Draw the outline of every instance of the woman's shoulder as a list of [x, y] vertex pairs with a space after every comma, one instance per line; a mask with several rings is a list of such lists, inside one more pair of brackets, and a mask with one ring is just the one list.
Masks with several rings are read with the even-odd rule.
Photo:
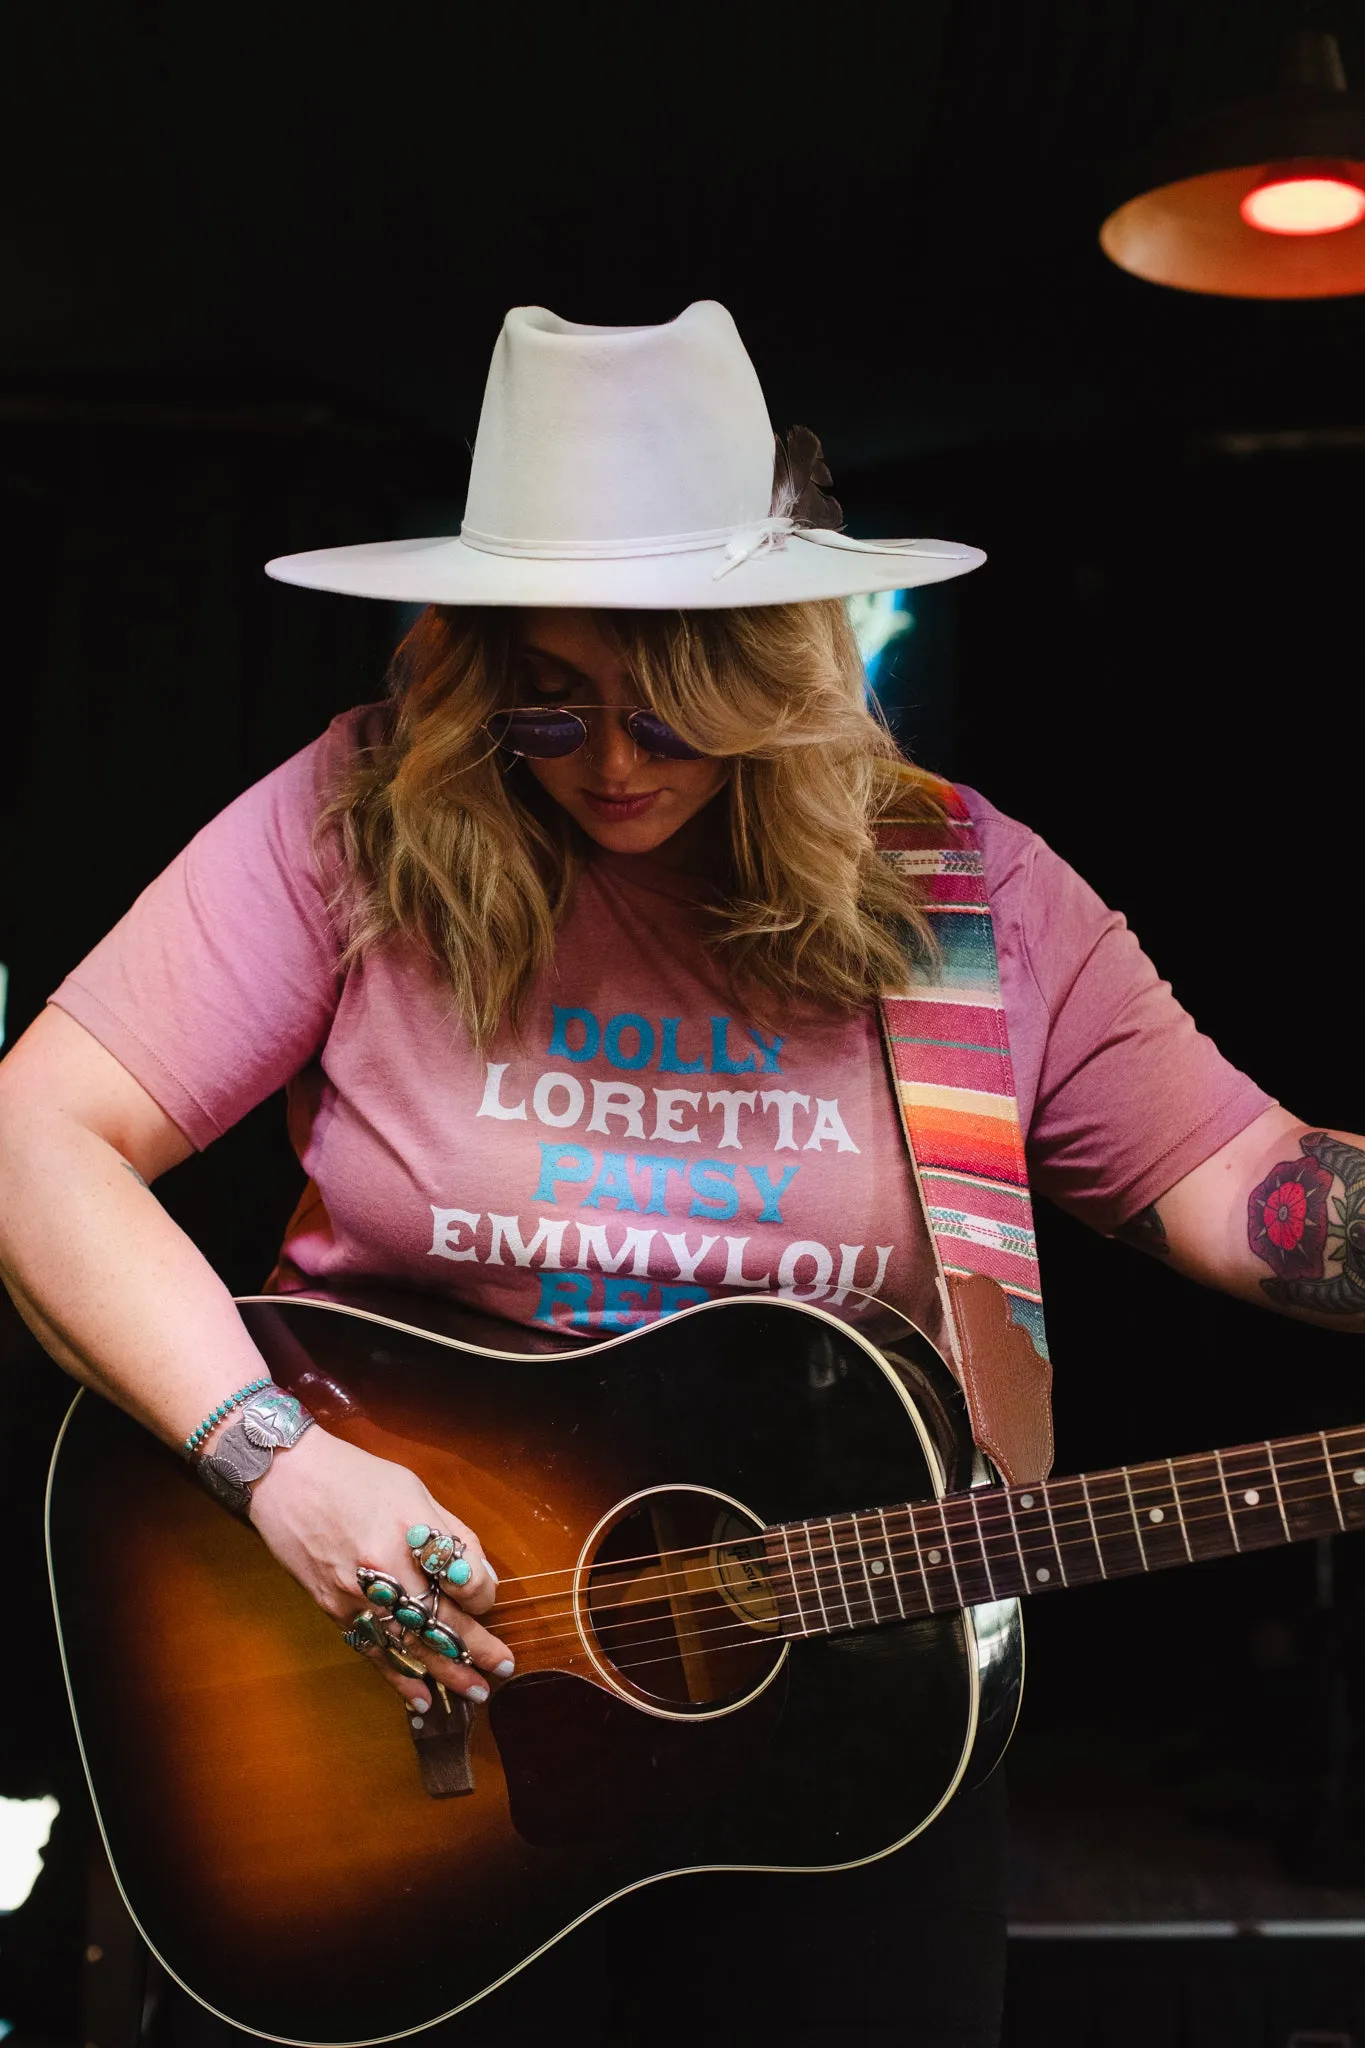
[[984, 876], [1001, 952], [1015, 955], [1028, 966], [1051, 1010], [1104, 939], [1127, 934], [1126, 921], [1044, 837], [1027, 824], [1002, 811], [975, 789], [958, 783], [956, 787], [975, 828], [983, 862]]
[[392, 707], [384, 701], [359, 705], [338, 713], [322, 731], [241, 793], [222, 818], [269, 820], [287, 832], [291, 826], [309, 833], [321, 810], [346, 783], [367, 751], [383, 745], [389, 736]]
[[252, 783], [200, 827], [171, 866], [183, 869], [194, 887], [202, 887], [215, 872], [241, 876], [244, 872], [324, 875], [329, 886], [334, 880], [335, 849], [330, 846], [324, 856], [315, 831], [326, 809], [352, 777], [365, 749], [384, 743], [390, 707], [379, 703], [356, 706], [335, 716], [322, 731]]
[[1023, 875], [1043, 842], [1035, 831], [1025, 823], [1000, 810], [975, 788], [956, 782], [953, 787], [966, 808], [978, 840], [991, 893], [1007, 880]]
[[393, 707], [391, 703], [382, 700], [355, 706], [336, 715], [318, 737], [302, 750], [299, 758], [310, 757], [318, 783], [325, 783], [354, 766], [363, 753], [386, 745], [392, 733]]

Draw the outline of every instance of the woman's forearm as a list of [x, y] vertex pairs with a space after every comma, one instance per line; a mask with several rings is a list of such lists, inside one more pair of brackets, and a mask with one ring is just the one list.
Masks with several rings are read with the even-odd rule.
[[[265, 1366], [222, 1282], [131, 1166], [129, 1155], [154, 1179], [188, 1154], [189, 1140], [140, 1085], [75, 1022], [49, 1006], [0, 1064], [0, 1274], [33, 1332], [58, 1363], [176, 1448], [234, 1391], [260, 1376]], [[493, 1605], [496, 1582], [474, 1531], [412, 1471], [320, 1427], [310, 1429], [253, 1484], [248, 1518], [275, 1557], [341, 1629], [353, 1624], [359, 1604], [356, 1574], [359, 1560], [406, 1583], [413, 1564], [403, 1532], [419, 1521], [457, 1535], [477, 1570], [453, 1598], [469, 1662], [423, 1647], [417, 1655], [418, 1673], [391, 1665], [377, 1643], [364, 1654], [410, 1707], [429, 1707], [432, 1678], [478, 1703], [489, 1696], [482, 1674], [508, 1675], [510, 1651], [475, 1618]]]
[[0, 1115], [0, 1275], [24, 1320], [47, 1351], [70, 1375], [108, 1397], [169, 1444], [178, 1445], [214, 1406], [265, 1369], [221, 1279], [133, 1169], [105, 1139], [51, 1106], [28, 1110], [9, 1102]]

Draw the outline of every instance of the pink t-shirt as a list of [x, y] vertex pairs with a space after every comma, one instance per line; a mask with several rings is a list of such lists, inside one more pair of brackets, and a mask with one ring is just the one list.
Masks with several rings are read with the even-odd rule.
[[[885, 1072], [873, 1004], [851, 1013], [798, 1004], [763, 1028], [744, 1020], [702, 943], [695, 882], [643, 857], [595, 854], [563, 923], [553, 966], [533, 987], [518, 1036], [507, 1028], [485, 1057], [474, 1053], [435, 968], [409, 943], [390, 941], [343, 977], [308, 836], [324, 786], [383, 709], [361, 706], [238, 799], [200, 832], [52, 996], [132, 1073], [200, 1150], [278, 1087], [287, 1087], [290, 1136], [308, 1179], [269, 1285], [284, 1290], [378, 1283], [445, 1293], [525, 1325], [621, 1330], [718, 1293], [771, 1289], [854, 1313], [863, 1290], [890, 1300], [931, 1331], [936, 1325], [932, 1263]], [[1198, 1033], [1117, 915], [1035, 834], [965, 791], [984, 853], [1021, 1114], [1034, 1186], [1105, 1232], [1115, 1228], [1245, 1127], [1271, 1100]]]

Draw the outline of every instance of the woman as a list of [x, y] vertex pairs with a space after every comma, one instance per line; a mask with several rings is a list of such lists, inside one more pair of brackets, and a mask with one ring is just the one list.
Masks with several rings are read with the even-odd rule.
[[[854, 1314], [868, 1292], [941, 1331], [932, 1259], [881, 1058], [873, 996], [904, 976], [916, 905], [875, 851], [876, 822], [933, 813], [935, 785], [901, 762], [869, 711], [842, 596], [962, 572], [981, 557], [934, 543], [850, 543], [810, 449], [793, 446], [770, 506], [771, 436], [756, 379], [724, 310], [706, 304], [655, 330], [580, 329], [533, 308], [509, 315], [492, 367], [461, 540], [342, 550], [271, 566], [289, 580], [429, 602], [396, 660], [389, 703], [352, 711], [208, 826], [64, 985], [0, 1068], [0, 1264], [20, 1310], [56, 1360], [232, 1489], [223, 1446], [262, 1364], [220, 1281], [147, 1190], [280, 1084], [309, 1186], [287, 1229], [273, 1288], [395, 1281], [558, 1330], [624, 1329], [725, 1291], [782, 1290]], [[1349, 1241], [1284, 1275], [1288, 1183], [1327, 1175], [1305, 1131], [1199, 1037], [1122, 926], [1045, 845], [968, 793], [991, 896], [1018, 1095], [1035, 1183], [1105, 1231], [1128, 1229], [1202, 1280], [1281, 1308], [1359, 1325], [1357, 1255]], [[454, 2025], [463, 2041], [514, 2037], [573, 2010], [577, 2038], [592, 2038], [580, 1990], [589, 1971], [605, 2040], [665, 2039], [657, 1977], [687, 1926], [686, 2034], [978, 2044], [997, 2039], [1003, 1954], [1001, 1791], [995, 1782], [957, 1802], [918, 1842], [862, 1872], [781, 1884], [721, 1877], [655, 1886], [612, 1909]], [[442, 1610], [464, 1644], [459, 1660], [422, 1647], [414, 1672], [357, 1643], [410, 1709], [423, 1709], [434, 1677], [478, 1705], [513, 1670], [479, 1533], [408, 1471], [295, 1421], [244, 1497], [263, 1541], [342, 1629], [356, 1623], [355, 1560], [410, 1575], [404, 1532], [419, 1522], [452, 1532], [465, 1550]], [[745, 1958], [783, 1953], [806, 1967], [757, 1972], [736, 1963], [736, 1917]], [[91, 1255], [67, 1260], [73, 1208]]]

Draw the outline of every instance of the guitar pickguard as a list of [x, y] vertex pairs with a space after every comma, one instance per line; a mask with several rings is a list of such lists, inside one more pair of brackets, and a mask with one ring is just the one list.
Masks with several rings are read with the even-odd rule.
[[534, 1847], [568, 1849], [654, 1834], [731, 1797], [744, 1778], [760, 1770], [769, 1733], [783, 1706], [786, 1691], [781, 1676], [764, 1695], [762, 1706], [698, 1726], [643, 1715], [596, 1683], [567, 1673], [533, 1673], [502, 1690], [490, 1707], [489, 1719], [506, 1774], [511, 1821], [521, 1839]]

